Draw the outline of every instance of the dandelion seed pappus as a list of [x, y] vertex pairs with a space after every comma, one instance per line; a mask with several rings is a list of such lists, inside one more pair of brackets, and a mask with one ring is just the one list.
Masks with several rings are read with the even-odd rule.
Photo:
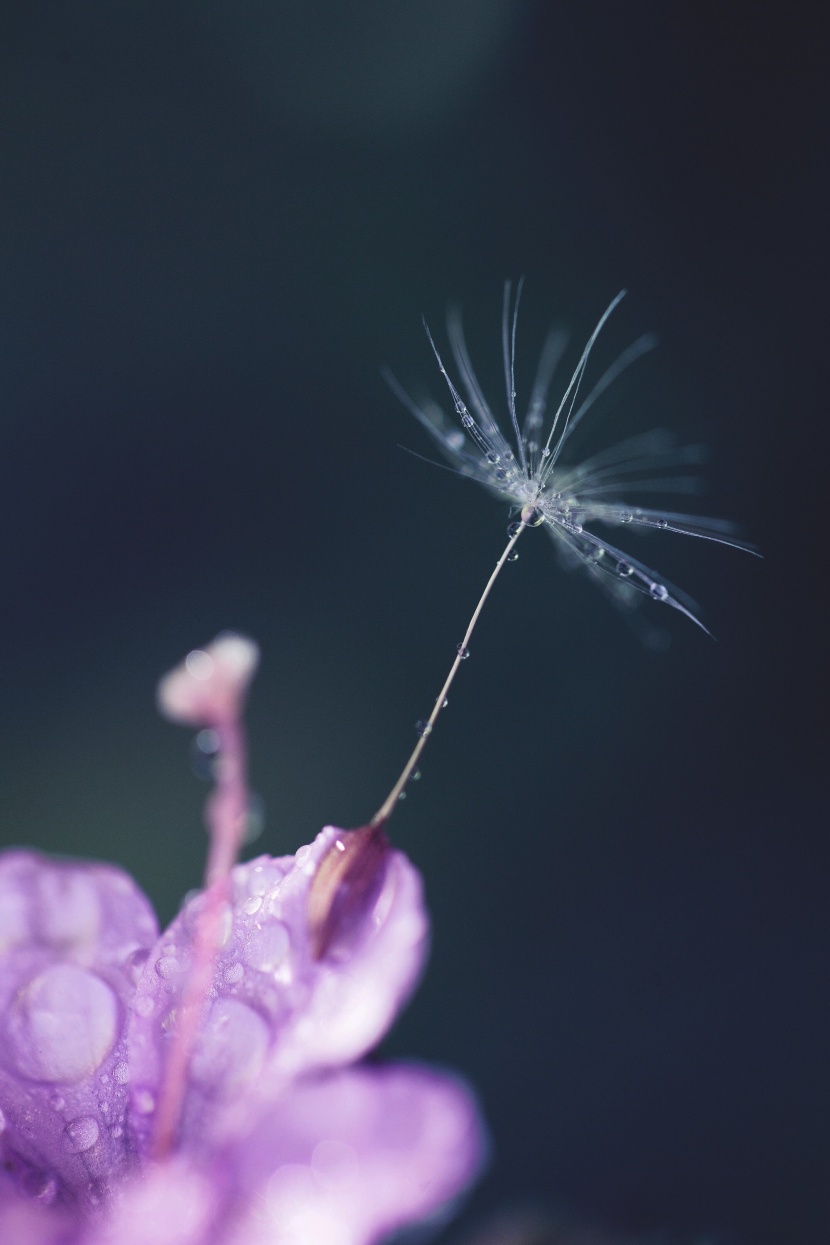
[[482, 592], [429, 718], [418, 724], [419, 739], [398, 780], [369, 825], [375, 828], [386, 824], [420, 758], [461, 664], [470, 654], [469, 641], [492, 587], [505, 564], [517, 560], [515, 545], [526, 529], [545, 528], [566, 564], [579, 566], [620, 605], [631, 605], [643, 596], [676, 609], [708, 634], [693, 600], [647, 565], [619, 547], [595, 528], [626, 526], [681, 534], [755, 553], [728, 521], [633, 505], [623, 499], [623, 493], [691, 491], [695, 480], [676, 471], [700, 463], [701, 447], [681, 447], [664, 431], [633, 436], [578, 463], [568, 463], [563, 456], [582, 420], [612, 383], [635, 361], [654, 347], [652, 335], [641, 336], [601, 373], [585, 397], [580, 395], [590, 356], [601, 331], [624, 296], [624, 290], [612, 300], [590, 336], [545, 431], [551, 385], [567, 344], [565, 334], [552, 330], [545, 341], [524, 417], [519, 419], [515, 375], [516, 332], [522, 284], [504, 286], [501, 343], [507, 409], [513, 436], [512, 444], [499, 425], [471, 364], [459, 312], [448, 314], [447, 334], [461, 388], [452, 380], [425, 319], [424, 328], [461, 428], [434, 403], [417, 404], [388, 369], [384, 374], [392, 390], [437, 443], [452, 472], [480, 484], [509, 507], [508, 541]]
[[708, 633], [695, 602], [642, 561], [617, 547], [600, 529], [622, 526], [677, 533], [756, 553], [729, 521], [681, 513], [669, 508], [633, 506], [623, 500], [623, 494], [688, 492], [696, 486], [694, 478], [677, 472], [701, 462], [701, 446], [678, 446], [671, 435], [663, 431], [637, 435], [577, 463], [564, 461], [572, 437], [602, 394], [635, 361], [655, 346], [651, 334], [640, 337], [609, 365], [584, 398], [581, 393], [590, 355], [604, 326], [625, 295], [623, 290], [612, 300], [590, 336], [545, 431], [551, 385], [567, 344], [562, 331], [551, 331], [545, 341], [524, 417], [519, 417], [515, 379], [516, 332], [522, 285], [519, 281], [514, 299], [511, 282], [505, 283], [502, 318], [502, 350], [507, 409], [514, 443], [504, 434], [473, 369], [458, 311], [448, 314], [447, 334], [460, 388], [451, 377], [425, 320], [424, 328], [461, 425], [461, 432], [436, 404], [417, 405], [389, 371], [385, 376], [393, 391], [431, 435], [455, 473], [479, 483], [518, 514], [522, 528], [544, 527], [568, 563], [579, 566], [619, 604], [632, 604], [640, 594], [676, 609]]

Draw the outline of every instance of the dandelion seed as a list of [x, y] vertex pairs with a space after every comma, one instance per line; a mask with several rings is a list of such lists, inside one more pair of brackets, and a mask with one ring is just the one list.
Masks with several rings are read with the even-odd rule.
[[623, 492], [690, 492], [696, 481], [671, 472], [700, 461], [700, 447], [678, 447], [663, 431], [636, 436], [574, 464], [564, 461], [572, 436], [599, 397], [635, 361], [654, 346], [650, 334], [637, 339], [601, 375], [584, 398], [580, 396], [591, 353], [604, 326], [624, 296], [624, 290], [612, 300], [588, 340], [544, 434], [550, 387], [565, 347], [564, 335], [552, 331], [544, 346], [524, 419], [519, 417], [515, 379], [515, 348], [521, 281], [513, 298], [511, 282], [505, 283], [502, 322], [502, 349], [507, 408], [514, 441], [512, 446], [495, 417], [473, 369], [458, 312], [448, 317], [448, 337], [461, 388], [452, 379], [425, 321], [423, 325], [461, 425], [461, 432], [435, 404], [418, 406], [388, 371], [385, 376], [393, 391], [430, 434], [456, 473], [479, 483], [517, 514], [507, 529], [508, 542], [473, 613], [454, 662], [415, 749], [393, 790], [370, 824], [379, 825], [387, 821], [439, 715], [484, 604], [504, 564], [517, 558], [513, 547], [526, 528], [545, 528], [567, 564], [579, 566], [620, 605], [632, 605], [640, 594], [679, 611], [708, 634], [693, 600], [655, 571], [607, 538], [601, 529], [620, 525], [677, 533], [756, 553], [727, 521], [660, 509], [632, 507], [620, 497]]

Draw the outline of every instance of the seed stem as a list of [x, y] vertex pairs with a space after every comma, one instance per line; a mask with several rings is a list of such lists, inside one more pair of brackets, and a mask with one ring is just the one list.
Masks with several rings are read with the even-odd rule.
[[509, 557], [518, 539], [528, 524], [523, 519], [513, 533], [492, 572], [470, 619], [463, 639], [458, 647], [458, 653], [451, 667], [429, 717], [421, 729], [420, 737], [401, 774], [386, 799], [371, 820], [370, 825], [376, 826], [386, 822], [394, 809], [402, 792], [414, 770], [426, 745], [460, 665], [466, 656], [470, 639], [485, 603], [498, 576]]

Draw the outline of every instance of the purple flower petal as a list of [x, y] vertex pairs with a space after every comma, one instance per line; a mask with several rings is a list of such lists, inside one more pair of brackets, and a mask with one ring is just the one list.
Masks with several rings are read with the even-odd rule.
[[398, 1228], [444, 1211], [477, 1174], [485, 1152], [484, 1135], [472, 1094], [458, 1082], [421, 1067], [390, 1066], [382, 1068], [356, 1068], [294, 1089], [265, 1114], [256, 1130], [221, 1157], [221, 1166], [235, 1184], [235, 1199], [242, 1208], [220, 1239], [224, 1245], [370, 1245]]
[[22, 1191], [43, 1201], [98, 1201], [128, 1160], [129, 1145], [124, 1124], [127, 1102], [126, 1021], [138, 972], [158, 933], [151, 906], [129, 877], [113, 866], [49, 860], [22, 850], [0, 856], [0, 1106], [6, 1124], [0, 1139], [4, 1165]]
[[0, 1240], [6, 1245], [74, 1245], [77, 1240], [76, 1221], [64, 1211], [39, 1205], [37, 1201], [22, 1196], [10, 1178], [0, 1173]]
[[201, 1171], [183, 1154], [162, 1165], [148, 1165], [140, 1179], [128, 1182], [106, 1221], [85, 1241], [85, 1245], [371, 1245], [401, 1226], [443, 1213], [479, 1171], [485, 1148], [484, 1134], [472, 1094], [457, 1081], [420, 1067], [392, 1066], [335, 1073], [294, 1088], [270, 1104], [248, 1136], [216, 1153]]
[[[211, 996], [192, 1057], [181, 1135], [185, 1147], [213, 1146], [228, 1133], [249, 1129], [263, 1093], [272, 1096], [308, 1071], [352, 1062], [378, 1042], [415, 986], [426, 955], [428, 929], [419, 874], [400, 852], [386, 852], [381, 861], [377, 893], [320, 960], [315, 958], [308, 916], [309, 889], [321, 862], [341, 832], [327, 826], [312, 845], [300, 849], [293, 858], [259, 858], [234, 870], [222, 941], [214, 964]], [[185, 907], [156, 946], [139, 983], [130, 1030], [133, 1123], [144, 1149], [148, 1143], [164, 1059], [190, 967], [194, 930], [205, 897], [199, 895]]]
[[107, 1217], [96, 1224], [82, 1245], [211, 1245], [221, 1239], [222, 1202], [227, 1199], [227, 1182], [222, 1171], [205, 1173], [180, 1155], [162, 1164], [148, 1164], [139, 1177], [128, 1182], [116, 1197]]

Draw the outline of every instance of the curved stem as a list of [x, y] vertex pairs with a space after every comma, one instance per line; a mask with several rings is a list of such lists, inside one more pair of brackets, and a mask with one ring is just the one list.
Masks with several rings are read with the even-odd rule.
[[484, 605], [499, 574], [510, 555], [519, 537], [528, 525], [522, 520], [509, 540], [488, 580], [469, 622], [458, 652], [429, 716], [421, 731], [420, 737], [401, 774], [386, 799], [368, 824], [375, 827], [388, 820], [402, 792], [414, 770], [445, 702], [446, 697], [461, 663], [465, 658], [470, 639]]

